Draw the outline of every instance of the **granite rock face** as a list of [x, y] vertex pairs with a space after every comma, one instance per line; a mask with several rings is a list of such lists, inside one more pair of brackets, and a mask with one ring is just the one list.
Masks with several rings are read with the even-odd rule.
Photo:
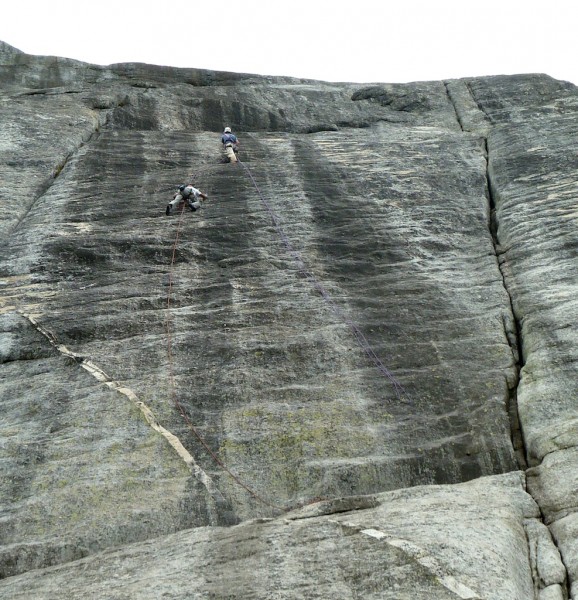
[[[185, 598], [358, 598], [409, 600], [474, 598], [516, 600], [531, 598], [534, 594], [524, 521], [534, 522], [538, 514], [537, 505], [522, 491], [520, 473], [479, 479], [474, 482], [449, 486], [426, 486], [320, 504], [313, 510], [290, 513], [283, 519], [249, 521], [231, 528], [197, 528], [125, 547], [47, 570], [48, 576], [39, 579], [34, 572], [6, 579], [4, 591], [13, 599], [34, 597], [135, 598], [158, 598], [170, 590], [170, 597]], [[99, 577], [102, 572], [116, 574], [110, 580]]]
[[[54, 57], [32, 57], [4, 44], [0, 46], [0, 187], [1, 215], [0, 368], [0, 593], [7, 597], [101, 597], [108, 588], [112, 597], [366, 598], [577, 598], [578, 572], [576, 491], [578, 467], [577, 266], [577, 91], [574, 86], [540, 75], [365, 86], [129, 64], [100, 67]], [[210, 197], [198, 211], [164, 215], [176, 185], [190, 180]], [[239, 165], [220, 162], [220, 133], [226, 124], [241, 138]]]

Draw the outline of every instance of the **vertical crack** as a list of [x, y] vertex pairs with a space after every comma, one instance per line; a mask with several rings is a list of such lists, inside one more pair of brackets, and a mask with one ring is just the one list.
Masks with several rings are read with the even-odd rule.
[[455, 113], [456, 119], [459, 125], [462, 132], [465, 131], [463, 123], [461, 118], [455, 101], [450, 90], [448, 82], [444, 81], [443, 83], [445, 88], [447, 97], [453, 108]]
[[[499, 240], [499, 220], [497, 215], [496, 194], [490, 171], [490, 160], [488, 138], [483, 137], [486, 166], [486, 182], [489, 212], [489, 219], [488, 226], [491, 236], [494, 249], [504, 288], [508, 296], [511, 318], [504, 316], [504, 330], [510, 346], [515, 363], [515, 380], [508, 385], [507, 409], [510, 423], [511, 439], [517, 461], [520, 469], [524, 471], [528, 469], [528, 456], [518, 412], [518, 389], [521, 377], [521, 370], [525, 363], [523, 347], [522, 327], [514, 306], [513, 299], [509, 289], [504, 267], [505, 257]], [[539, 572], [537, 539], [532, 539], [525, 525], [525, 530], [532, 567], [532, 577], [536, 591], [542, 597], [541, 593], [545, 588]], [[567, 566], [563, 562], [562, 554], [553, 535], [549, 535], [550, 542], [557, 551], [561, 567], [565, 572], [565, 580], [559, 582], [564, 599], [568, 597], [567, 592], [569, 588], [569, 574]], [[540, 512], [540, 520], [545, 530], [547, 527], [542, 508], [539, 503], [535, 500]]]
[[[483, 114], [485, 119], [491, 124], [495, 123], [491, 115], [485, 108], [480, 101], [474, 92], [471, 82], [466, 80], [465, 84], [471, 97], [475, 103], [479, 111]], [[487, 144], [487, 138], [486, 141]]]
[[515, 377], [513, 382], [508, 382], [508, 390], [507, 409], [509, 417], [512, 443], [517, 461], [520, 469], [524, 470], [528, 468], [527, 454], [525, 446], [519, 417], [517, 392], [520, 381], [520, 373], [524, 364], [521, 325], [517, 316], [504, 271], [503, 265], [504, 261], [498, 232], [499, 226], [496, 209], [496, 204], [494, 188], [490, 173], [488, 139], [483, 137], [486, 165], [486, 184], [489, 209], [489, 220], [488, 225], [504, 289], [508, 297], [511, 319], [508, 315], [504, 315], [504, 330], [514, 358]]

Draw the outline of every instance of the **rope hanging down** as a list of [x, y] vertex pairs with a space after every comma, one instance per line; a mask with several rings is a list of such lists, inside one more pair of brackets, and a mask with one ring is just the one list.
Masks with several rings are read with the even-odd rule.
[[231, 477], [235, 482], [252, 496], [257, 501], [281, 513], [285, 512], [296, 507], [286, 508], [280, 507], [266, 500], [253, 490], [228, 468], [210, 447], [195, 427], [182, 404], [179, 400], [176, 391], [172, 350], [171, 319], [171, 299], [173, 283], [173, 270], [183, 217], [185, 210], [185, 203], [181, 208], [173, 246], [168, 279], [167, 310], [165, 325], [167, 334], [167, 353], [170, 391], [173, 403], [192, 432], [199, 442], [217, 465]]
[[402, 386], [388, 369], [377, 355], [360, 329], [334, 300], [327, 291], [308, 268], [304, 261], [289, 239], [283, 229], [279, 218], [265, 198], [262, 193], [249, 168], [242, 162], [238, 160], [250, 178], [259, 196], [262, 203], [270, 215], [275, 227], [285, 246], [297, 264], [298, 268], [302, 275], [308, 279], [311, 284], [320, 294], [328, 304], [332, 310], [351, 330], [357, 342], [363, 350], [377, 367], [380, 373], [390, 381], [393, 387], [398, 400], [402, 401], [402, 396], [409, 397]]
[[[357, 342], [379, 370], [380, 374], [387, 378], [391, 383], [398, 399], [407, 394], [401, 385], [376, 354], [359, 328], [336, 303], [327, 291], [308, 268], [304, 261], [289, 239], [282, 227], [279, 218], [263, 195], [249, 168], [242, 161], [238, 160], [251, 180], [257, 192], [262, 203], [268, 212], [276, 229], [286, 248], [297, 264], [299, 270], [302, 274], [320, 294], [328, 304], [332, 310], [351, 330]], [[173, 246], [168, 279], [167, 310], [166, 322], [169, 381], [173, 403], [196, 438], [216, 464], [257, 501], [281, 513], [305, 505], [300, 504], [289, 507], [280, 507], [268, 501], [253, 490], [228, 468], [210, 447], [195, 427], [177, 396], [174, 378], [174, 370], [172, 350], [171, 320], [171, 299], [173, 284], [173, 271], [183, 218], [186, 204], [182, 205], [180, 213]]]

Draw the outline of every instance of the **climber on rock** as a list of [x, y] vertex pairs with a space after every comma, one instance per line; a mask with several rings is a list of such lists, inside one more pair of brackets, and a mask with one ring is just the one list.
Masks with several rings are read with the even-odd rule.
[[231, 131], [231, 127], [225, 127], [224, 131], [221, 138], [225, 158], [225, 162], [237, 163], [237, 159], [237, 155], [239, 142], [237, 138]]
[[193, 212], [200, 208], [201, 202], [207, 199], [207, 195], [202, 192], [189, 183], [188, 185], [183, 184], [179, 186], [178, 191], [174, 194], [173, 199], [167, 206], [166, 211], [166, 215], [170, 215], [173, 209], [180, 205], [181, 202], [186, 202]]

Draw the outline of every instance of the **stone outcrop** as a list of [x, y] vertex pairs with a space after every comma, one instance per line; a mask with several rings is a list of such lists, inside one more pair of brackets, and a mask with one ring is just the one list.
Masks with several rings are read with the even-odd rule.
[[[155, 598], [170, 590], [173, 597], [252, 598], [385, 598], [394, 600], [435, 598], [446, 600], [482, 598], [527, 599], [533, 596], [532, 567], [552, 577], [552, 586], [564, 579], [565, 572], [549, 570], [544, 557], [528, 562], [525, 522], [535, 523], [539, 513], [533, 501], [523, 492], [519, 474], [478, 479], [474, 482], [449, 486], [426, 486], [320, 504], [313, 510], [290, 513], [283, 519], [249, 521], [228, 529], [207, 527], [187, 530], [151, 541], [143, 542], [51, 569], [50, 576], [38, 579], [35, 572], [8, 579], [6, 585], [11, 598], [47, 597], [70, 597], [101, 598], [106, 597]], [[98, 576], [102, 572], [114, 574], [109, 580]], [[551, 542], [542, 552], [554, 551]], [[537, 535], [529, 538], [534, 544], [539, 539]]]
[[[317, 597], [555, 599], [578, 598], [578, 518], [576, 510], [578, 415], [576, 228], [578, 93], [575, 87], [540, 74], [405, 84], [355, 85], [131, 64], [102, 67], [54, 57], [32, 57], [2, 43], [0, 47], [0, 196], [1, 200], [0, 385], [0, 596], [13, 598], [120, 597], [310, 598]], [[210, 196], [199, 211], [166, 217], [164, 209], [177, 184], [190, 179]], [[220, 131], [229, 124], [241, 139], [240, 165], [220, 163]]]

